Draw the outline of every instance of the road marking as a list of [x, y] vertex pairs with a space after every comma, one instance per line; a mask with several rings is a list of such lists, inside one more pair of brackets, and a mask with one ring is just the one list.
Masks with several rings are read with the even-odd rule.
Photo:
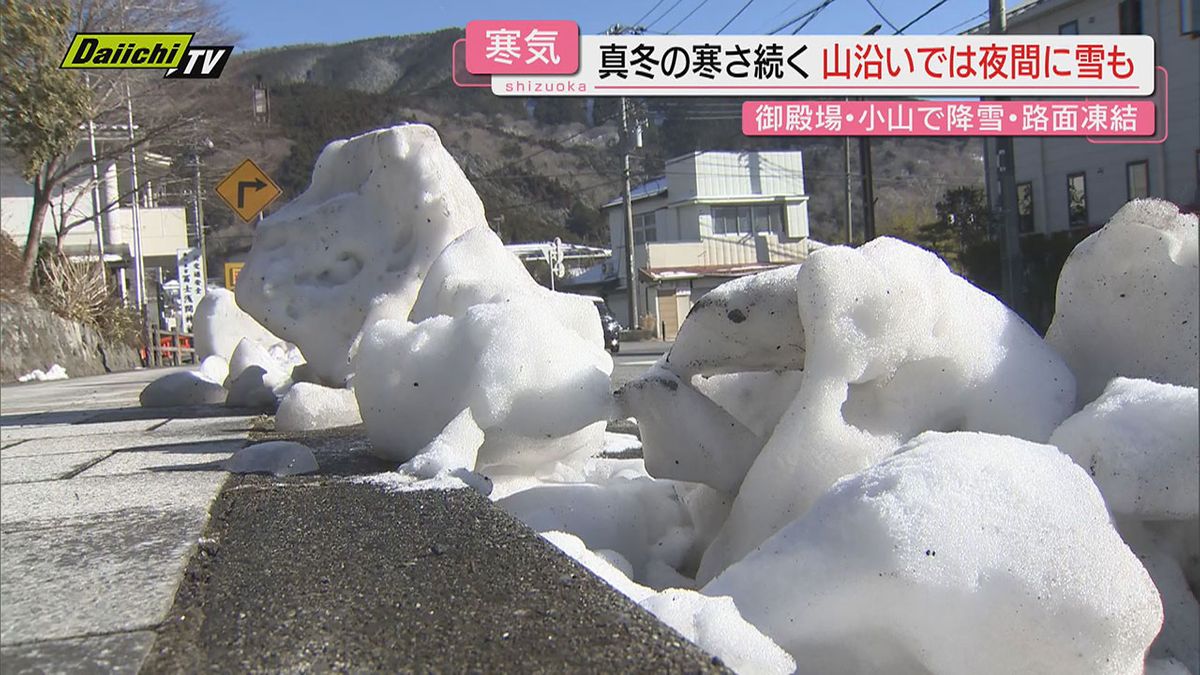
[[625, 361], [621, 360], [616, 362], [620, 365], [652, 365], [657, 363], [657, 358], [653, 360]]

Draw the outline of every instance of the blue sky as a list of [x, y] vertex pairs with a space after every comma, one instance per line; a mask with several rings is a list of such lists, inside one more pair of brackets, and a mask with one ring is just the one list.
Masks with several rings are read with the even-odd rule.
[[[444, 2], [431, 0], [220, 0], [230, 24], [243, 35], [242, 50], [310, 42], [335, 43], [376, 36], [424, 32], [452, 26], [463, 26], [472, 19], [567, 19], [577, 21], [584, 33], [599, 33], [613, 23], [633, 23], [653, 9], [642, 23], [657, 32], [713, 34], [745, 6], [724, 34], [762, 34], [821, 4], [823, 0], [751, 0], [748, 6], [743, 0], [535, 0], [467, 0]], [[892, 29], [876, 14], [868, 0], [834, 0], [803, 30], [805, 34], [860, 34], [876, 24], [884, 24], [880, 34], [892, 34]], [[988, 0], [947, 0], [905, 33], [910, 34], [932, 34], [957, 31], [985, 20]], [[871, 0], [881, 13], [896, 26], [903, 26], [934, 4], [937, 0]], [[1010, 7], [1022, 3], [1009, 0]]]

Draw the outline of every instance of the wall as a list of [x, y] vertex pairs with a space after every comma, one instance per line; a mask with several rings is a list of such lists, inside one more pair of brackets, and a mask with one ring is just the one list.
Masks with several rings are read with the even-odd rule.
[[3, 300], [0, 304], [0, 381], [11, 382], [35, 369], [47, 370], [54, 362], [63, 366], [71, 377], [101, 374], [105, 372], [128, 370], [141, 366], [136, 349], [127, 345], [115, 344], [106, 340], [94, 329], [69, 321], [33, 304], [22, 304]]
[[[1143, 31], [1156, 39], [1156, 62], [1169, 71], [1169, 140], [1161, 144], [1092, 144], [1084, 138], [1018, 138], [1014, 140], [1017, 182], [1031, 182], [1034, 193], [1034, 226], [1038, 233], [1067, 229], [1067, 174], [1085, 172], [1089, 225], [1102, 226], [1127, 200], [1126, 163], [1145, 160], [1148, 164], [1150, 194], [1184, 205], [1200, 200], [1200, 183], [1196, 154], [1200, 149], [1200, 78], [1196, 75], [1200, 57], [1200, 39], [1180, 35], [1179, 0], [1143, 0]], [[1013, 34], [1057, 34], [1060, 25], [1076, 20], [1081, 35], [1119, 33], [1117, 3], [1107, 0], [1068, 2], [1021, 22], [1020, 17], [1009, 28]], [[1164, 120], [1160, 109], [1158, 124], [1161, 130]]]

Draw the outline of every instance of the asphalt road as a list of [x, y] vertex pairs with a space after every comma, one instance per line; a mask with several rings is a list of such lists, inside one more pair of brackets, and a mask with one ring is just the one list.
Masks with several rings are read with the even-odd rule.
[[623, 342], [619, 353], [613, 355], [614, 367], [612, 378], [614, 390], [641, 374], [654, 363], [664, 353], [669, 349], [672, 343], [653, 341], [644, 342]]

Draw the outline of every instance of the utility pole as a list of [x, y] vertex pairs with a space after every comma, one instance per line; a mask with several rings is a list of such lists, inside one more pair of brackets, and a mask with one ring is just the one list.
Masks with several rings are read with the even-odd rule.
[[126, 83], [126, 95], [128, 130], [128, 139], [130, 143], [131, 177], [131, 215], [133, 234], [133, 248], [135, 278], [134, 283], [135, 303], [139, 311], [145, 319], [145, 295], [144, 262], [142, 253], [139, 208], [140, 192], [137, 171], [137, 152], [135, 140], [132, 100], [129, 85]]
[[845, 161], [845, 203], [846, 225], [846, 245], [853, 246], [852, 187], [851, 159], [850, 140], [849, 136], [844, 136], [843, 141]]
[[623, 170], [623, 199], [625, 219], [624, 235], [625, 243], [625, 258], [628, 281], [627, 283], [628, 307], [631, 331], [638, 328], [639, 309], [635, 261], [633, 215], [632, 211], [630, 150], [631, 140], [628, 127], [628, 106], [626, 97], [621, 97], [621, 129], [620, 140], [622, 148]]
[[[621, 97], [621, 118], [620, 143], [622, 155], [623, 199], [625, 218], [624, 236], [625, 246], [625, 265], [627, 273], [627, 297], [630, 324], [627, 328], [634, 330], [638, 328], [639, 310], [635, 254], [631, 188], [631, 162], [630, 153], [633, 143], [629, 128], [629, 105], [626, 97]], [[615, 24], [606, 32], [611, 35], [627, 33], [640, 34], [644, 29], [638, 26], [630, 27]]]
[[[871, 241], [876, 237], [875, 211], [875, 201], [873, 187], [873, 174], [871, 140], [869, 136], [862, 136], [858, 138], [860, 161], [860, 170], [862, 174], [862, 194], [864, 215], [863, 222], [863, 237], [864, 243]], [[862, 34], [865, 36], [874, 35], [882, 28], [882, 24], [877, 24]], [[847, 140], [846, 152], [847, 156], [847, 172], [849, 172], [849, 148]], [[848, 177], [847, 182], [847, 195], [848, 213], [850, 202]]]
[[862, 194], [864, 214], [863, 231], [864, 243], [872, 240], [876, 237], [875, 216], [875, 202], [873, 190], [873, 176], [871, 142], [870, 137], [862, 135], [859, 139], [860, 169], [862, 173]]
[[[94, 121], [91, 115], [89, 115], [87, 126], [90, 155], [90, 166], [92, 181], [90, 194], [92, 205], [92, 219], [97, 241], [97, 250], [101, 279], [107, 289], [107, 276], [104, 239], [99, 210], [100, 205], [99, 186], [99, 174], [97, 164], [97, 152]], [[85, 85], [90, 88], [90, 77], [85, 73]]]
[[[1014, 146], [1012, 137], [996, 137], [997, 168], [999, 181], [1003, 252], [1002, 269], [1002, 283], [1003, 295], [1010, 309], [1019, 314], [1024, 310], [1023, 275], [1023, 265], [1019, 243], [1015, 174]], [[990, 34], [997, 35], [1007, 32], [1005, 0], [989, 0]]]

